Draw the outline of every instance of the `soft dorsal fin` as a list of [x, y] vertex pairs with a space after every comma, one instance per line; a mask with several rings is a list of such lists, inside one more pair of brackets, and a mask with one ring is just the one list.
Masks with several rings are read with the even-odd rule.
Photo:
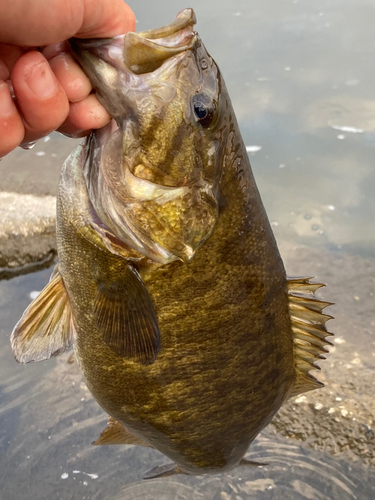
[[324, 301], [317, 298], [314, 293], [319, 288], [326, 285], [319, 283], [312, 283], [309, 277], [301, 277], [299, 278], [288, 278], [287, 282], [289, 299], [289, 308], [294, 338], [294, 355], [296, 371], [296, 382], [290, 397], [324, 386], [316, 378], [309, 373], [311, 369], [321, 369], [315, 362], [320, 359], [325, 359], [324, 354], [328, 352], [325, 346], [333, 344], [325, 339], [328, 336], [334, 335], [326, 330], [325, 323], [333, 317], [322, 313], [323, 308], [333, 304], [330, 302]]
[[32, 303], [28, 307], [14, 329], [11, 336], [11, 343], [14, 356], [17, 361], [21, 363], [37, 362], [54, 357], [70, 349], [73, 343], [73, 326], [71, 316], [71, 311], [68, 296], [61, 276], [56, 266], [47, 285]]
[[140, 438], [132, 434], [119, 422], [112, 417], [109, 417], [107, 426], [102, 432], [97, 440], [92, 443], [94, 445], [116, 445], [118, 444], [135, 445], [146, 447], [152, 447]]
[[132, 266], [128, 265], [125, 276], [114, 282], [99, 282], [94, 308], [98, 330], [109, 347], [120, 356], [124, 357], [133, 358], [144, 364], [151, 364], [156, 360], [160, 347], [160, 334], [156, 316], [150, 295], [139, 274]]
[[[158, 466], [149, 471], [143, 478], [145, 480], [166, 477], [179, 474], [184, 474], [183, 470], [179, 466], [174, 463], [169, 463], [164, 465]], [[240, 466], [259, 467], [268, 465], [269, 464], [255, 462], [247, 460], [248, 459], [243, 458], [238, 465]]]
[[142, 478], [145, 480], [166, 477], [171, 477], [169, 476], [180, 474], [184, 474], [184, 473], [180, 467], [174, 463], [169, 463], [167, 464], [155, 467], [151, 470], [147, 472], [145, 476]]
[[239, 461], [239, 466], [257, 467], [261, 467], [269, 465], [266, 463], [257, 462], [248, 460], [249, 459], [242, 458], [240, 462]]

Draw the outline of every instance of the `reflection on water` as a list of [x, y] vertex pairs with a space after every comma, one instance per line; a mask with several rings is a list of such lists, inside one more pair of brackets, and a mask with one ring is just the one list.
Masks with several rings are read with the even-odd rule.
[[[322, 364], [324, 378], [335, 399], [335, 376], [341, 365], [356, 394], [364, 390], [358, 369], [365, 370], [369, 386], [374, 383], [375, 321], [373, 302], [375, 278], [375, 200], [374, 138], [375, 116], [373, 53], [375, 12], [372, 0], [317, 0], [311, 3], [298, 0], [236, 0], [229, 2], [208, 0], [189, 4], [197, 13], [199, 31], [206, 45], [221, 67], [234, 104], [262, 196], [290, 273], [317, 275], [329, 284], [325, 297], [338, 303], [333, 313], [338, 319], [332, 327], [340, 339], [329, 360]], [[9, 334], [30, 300], [30, 293], [41, 289], [48, 280], [50, 269], [30, 275], [21, 276], [0, 284], [0, 500], [52, 499], [215, 499], [350, 499], [371, 500], [375, 493], [375, 472], [360, 461], [355, 463], [310, 450], [303, 445], [264, 432], [252, 446], [248, 458], [270, 463], [264, 468], [241, 468], [225, 475], [193, 478], [183, 476], [142, 482], [141, 478], [149, 470], [167, 460], [157, 451], [135, 447], [94, 447], [90, 445], [105, 426], [105, 415], [93, 400], [81, 380], [76, 363], [68, 363], [69, 355], [44, 363], [25, 366], [17, 365], [10, 354]], [[27, 192], [28, 178], [32, 178], [32, 162], [45, 165], [46, 177], [54, 175], [57, 180], [56, 166], [72, 147], [70, 142], [55, 137], [47, 143], [41, 142], [31, 151], [18, 151], [1, 162], [13, 162], [19, 175], [24, 168], [23, 192]], [[133, 4], [140, 31], [168, 23], [178, 10], [188, 6], [183, 0], [139, 1]], [[45, 194], [42, 178], [38, 194]], [[346, 391], [341, 386], [340, 398], [345, 399]]]

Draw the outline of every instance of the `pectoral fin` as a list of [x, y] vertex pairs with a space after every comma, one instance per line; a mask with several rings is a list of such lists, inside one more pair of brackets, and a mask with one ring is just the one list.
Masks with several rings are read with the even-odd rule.
[[118, 444], [135, 445], [147, 447], [152, 447], [140, 438], [132, 434], [119, 422], [113, 418], [109, 416], [108, 425], [102, 432], [97, 440], [92, 443], [94, 445], [116, 445]]
[[37, 362], [54, 357], [70, 349], [73, 343], [73, 327], [71, 317], [71, 311], [68, 296], [61, 275], [56, 267], [47, 286], [42, 291], [38, 296], [28, 307], [14, 329], [11, 336], [11, 343], [14, 356], [17, 361], [21, 363]]
[[94, 308], [98, 330], [109, 347], [120, 356], [124, 357], [133, 358], [144, 364], [151, 364], [156, 360], [160, 347], [160, 334], [156, 316], [150, 295], [139, 274], [132, 266], [128, 266], [126, 275], [119, 280], [111, 283], [103, 282], [99, 284]]

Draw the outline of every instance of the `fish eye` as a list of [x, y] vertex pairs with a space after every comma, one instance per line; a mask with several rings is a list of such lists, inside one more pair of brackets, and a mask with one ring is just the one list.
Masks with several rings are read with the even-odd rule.
[[211, 123], [213, 119], [214, 115], [214, 108], [212, 99], [206, 95], [202, 94], [197, 94], [193, 99], [193, 110], [198, 122], [204, 127], [208, 127]]
[[202, 102], [198, 101], [194, 103], [194, 111], [196, 115], [199, 120], [203, 120], [207, 117], [208, 113], [207, 107]]

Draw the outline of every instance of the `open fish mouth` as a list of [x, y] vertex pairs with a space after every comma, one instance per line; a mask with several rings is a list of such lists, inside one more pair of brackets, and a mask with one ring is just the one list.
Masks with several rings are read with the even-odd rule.
[[140, 32], [139, 35], [143, 37], [151, 40], [158, 39], [167, 38], [179, 32], [182, 32], [185, 28], [193, 26], [196, 22], [196, 17], [193, 10], [190, 7], [179, 12], [176, 16], [174, 21], [168, 25], [148, 31]]
[[120, 127], [125, 116], [136, 120], [137, 110], [127, 92], [119, 92], [119, 88], [126, 86], [130, 89], [140, 84], [136, 77], [145, 75], [146, 78], [159, 68], [168, 60], [172, 60], [172, 65], [177, 63], [178, 55], [182, 57], [185, 52], [194, 49], [199, 43], [199, 37], [193, 28], [196, 21], [193, 9], [185, 9], [179, 13], [171, 24], [164, 27], [139, 33], [131, 32], [113, 38], [93, 39], [83, 39], [73, 38], [69, 40], [73, 55], [84, 70], [96, 92], [99, 100]]
[[172, 23], [163, 27], [138, 33], [130, 32], [111, 39], [82, 39], [72, 38], [70, 42], [75, 56], [87, 72], [88, 61], [87, 50], [107, 63], [111, 64], [114, 68], [119, 69], [125, 65], [132, 73], [139, 74], [151, 72], [158, 68], [168, 59], [194, 47], [198, 39], [193, 27], [196, 22], [196, 18], [193, 10], [189, 8], [180, 12]]
[[192, 48], [196, 42], [197, 36], [193, 30], [193, 26], [196, 22], [194, 11], [191, 9], [185, 9], [178, 14], [173, 22], [166, 26], [148, 31], [138, 33], [127, 33], [126, 47], [124, 53], [124, 62], [131, 71], [137, 74], [153, 71], [159, 67], [164, 61], [180, 53]]

